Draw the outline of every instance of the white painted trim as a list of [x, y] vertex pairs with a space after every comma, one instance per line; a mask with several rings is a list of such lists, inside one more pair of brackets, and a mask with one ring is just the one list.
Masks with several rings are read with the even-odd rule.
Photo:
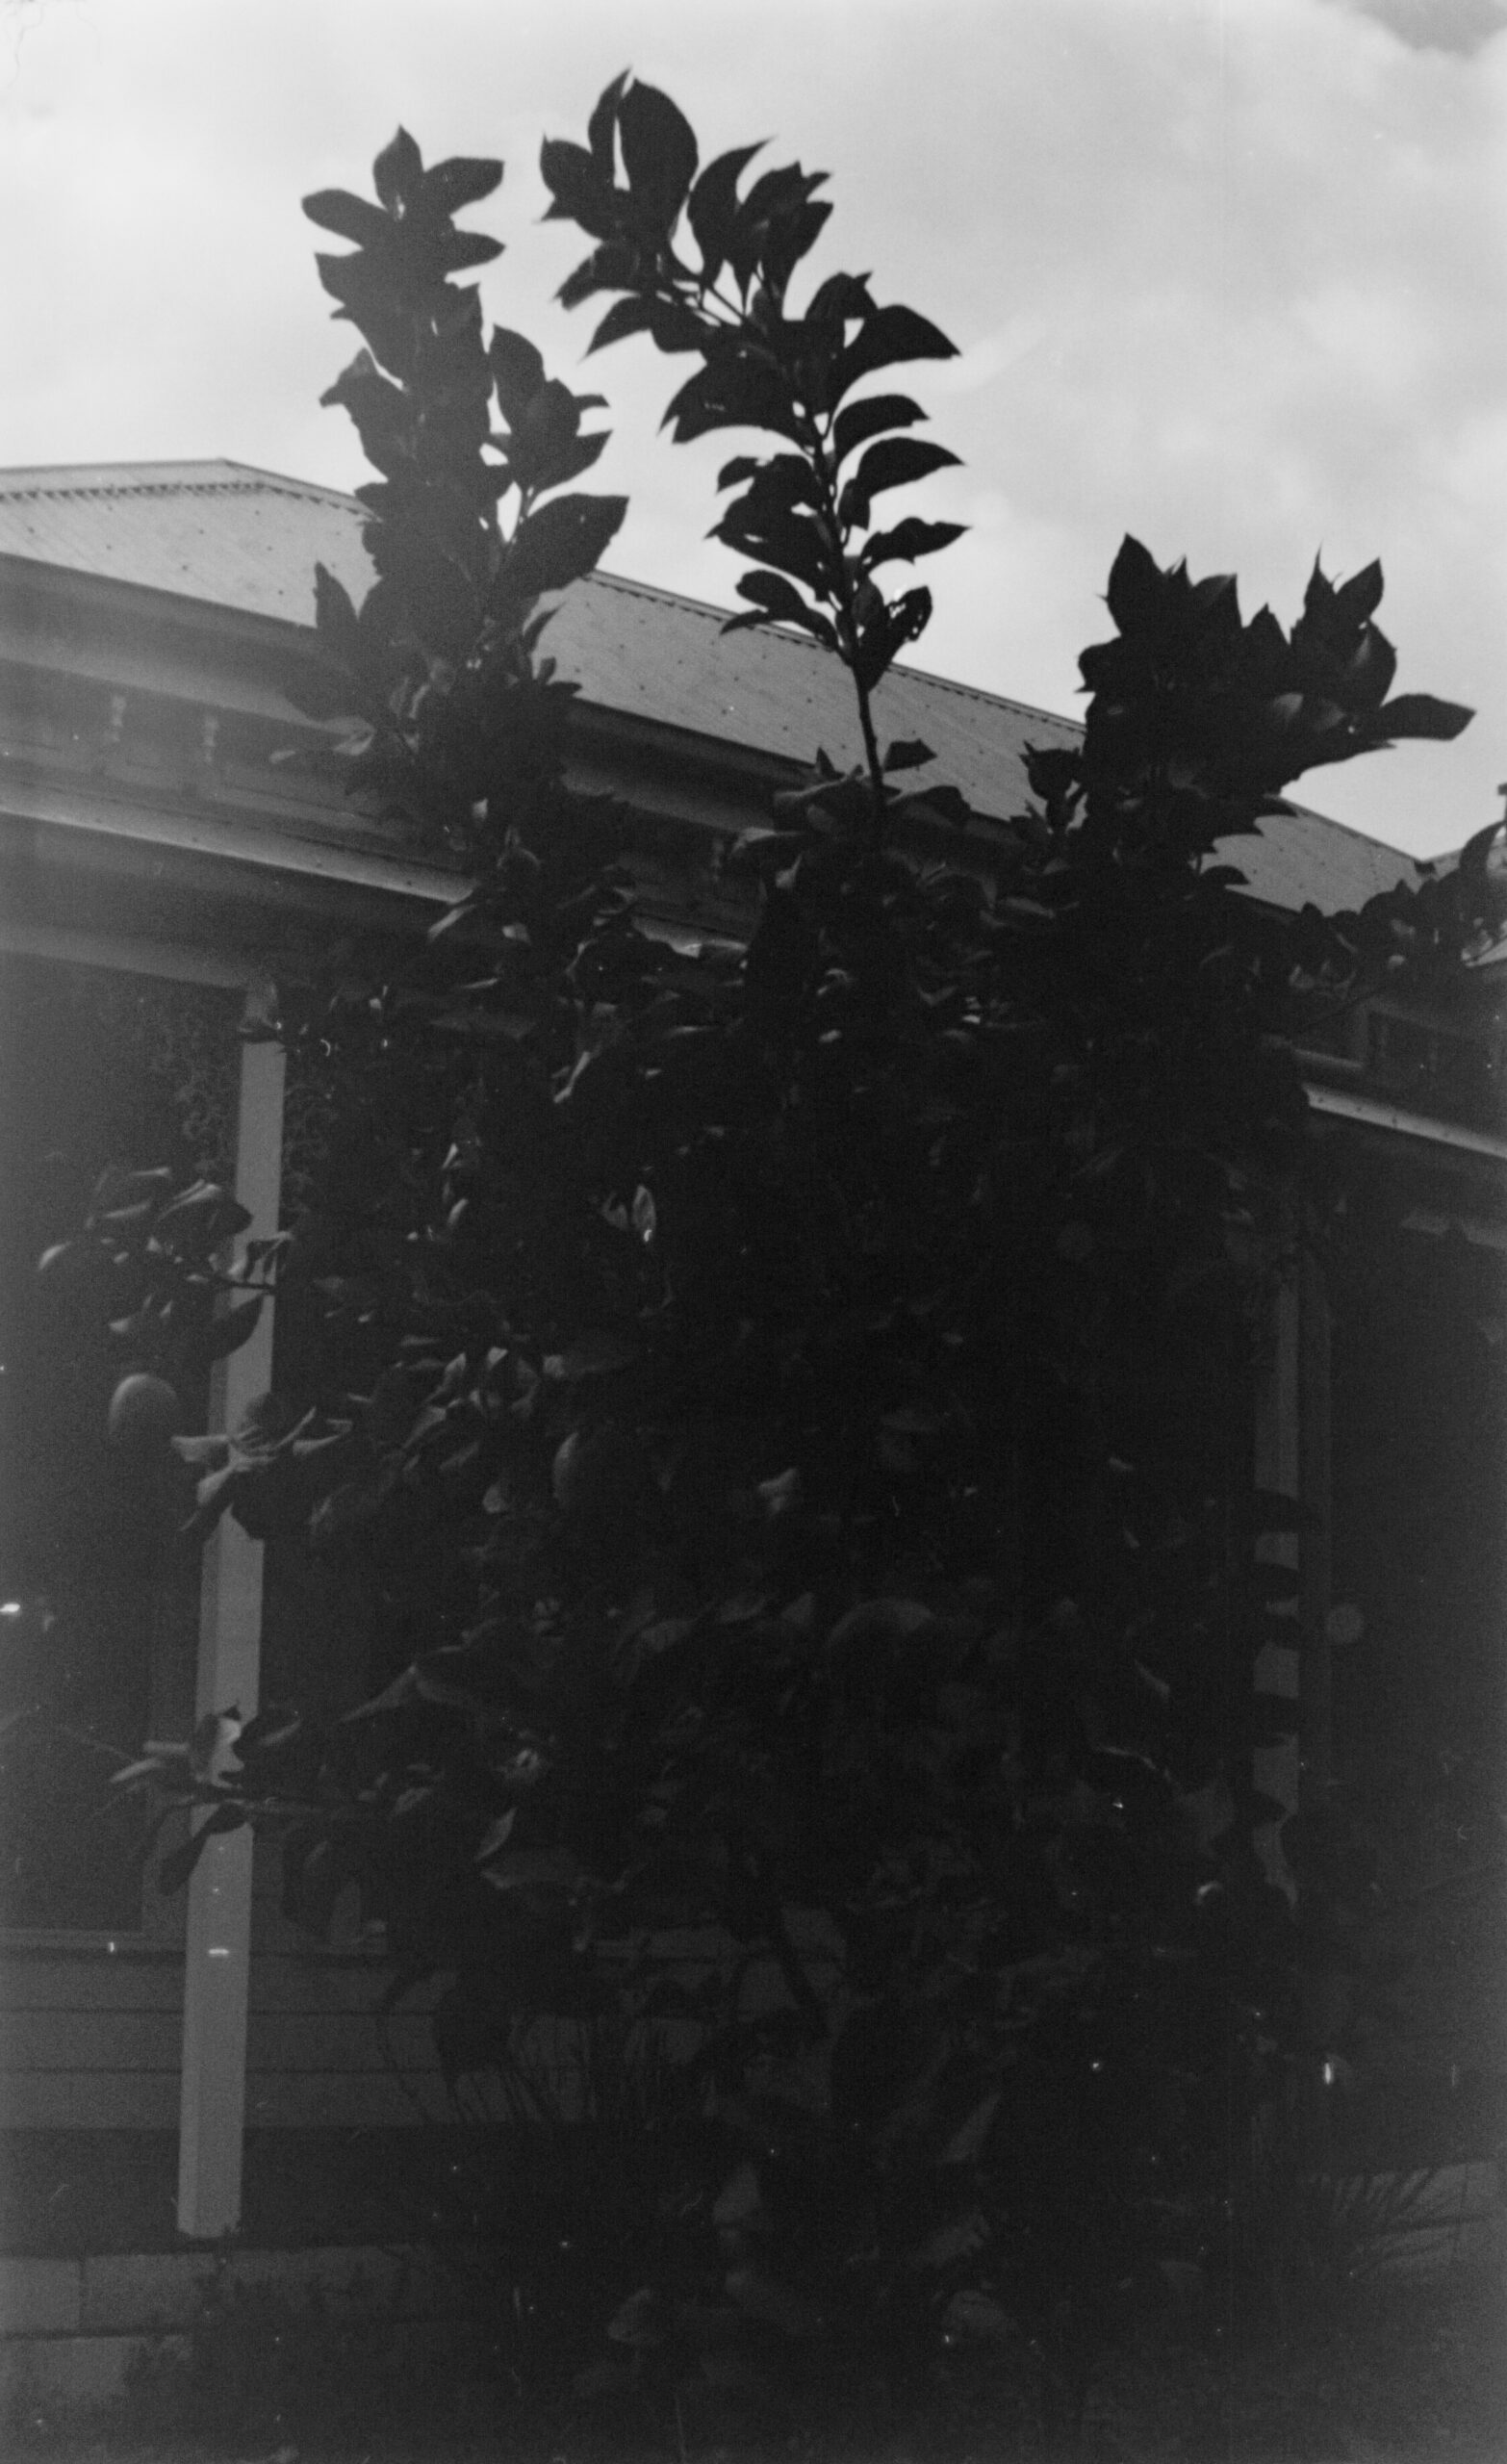
[[[240, 2220], [251, 1936], [252, 1836], [245, 1828], [210, 1840], [190, 1884], [186, 1938], [178, 2198], [178, 2230], [195, 2238], [217, 2238], [234, 2231]], [[258, 1708], [264, 1549], [228, 1517], [222, 1519], [204, 1555], [195, 1717], [234, 1707], [246, 1719]], [[235, 1194], [252, 1215], [246, 1238], [268, 1238], [277, 1230], [280, 1198], [285, 1055], [272, 1041], [242, 1044]], [[266, 1303], [251, 1338], [216, 1371], [210, 1425], [227, 1429], [238, 1425], [250, 1402], [271, 1385], [272, 1304]]]
[[1507, 1139], [1418, 1114], [1381, 1100], [1324, 1086], [1308, 1084], [1305, 1089], [1310, 1108], [1315, 1112], [1392, 1131], [1395, 1134], [1507, 1164]]
[[251, 959], [234, 960], [207, 950], [179, 944], [124, 938], [41, 925], [18, 925], [0, 918], [0, 954], [150, 976], [166, 981], [191, 982], [229, 989], [246, 990], [262, 980], [263, 968]]
[[72, 783], [65, 786], [6, 780], [0, 816], [70, 838], [84, 836], [125, 843], [140, 850], [167, 850], [185, 857], [220, 860], [256, 873], [279, 874], [447, 907], [467, 895], [471, 878], [412, 861], [404, 854], [370, 854], [332, 841], [295, 835], [279, 827], [281, 816], [259, 807], [242, 810], [226, 799], [216, 805], [214, 818], [119, 800]]
[[1423, 1208], [1414, 1208], [1403, 1218], [1401, 1229], [1430, 1236], [1441, 1236], [1450, 1231], [1458, 1231], [1469, 1243], [1507, 1252], [1507, 1227], [1467, 1216], [1457, 1217]]

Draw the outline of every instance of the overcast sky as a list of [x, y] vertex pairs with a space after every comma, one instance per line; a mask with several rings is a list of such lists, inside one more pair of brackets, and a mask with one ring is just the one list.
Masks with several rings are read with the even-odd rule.
[[[368, 189], [370, 160], [401, 118], [426, 154], [496, 153], [509, 166], [502, 192], [470, 218], [508, 243], [484, 285], [491, 314], [534, 335], [555, 370], [578, 382], [590, 310], [566, 318], [550, 297], [582, 247], [569, 226], [541, 225], [540, 137], [581, 136], [598, 90], [625, 65], [677, 96], [709, 154], [755, 138], [831, 174], [836, 212], [812, 265], [872, 271], [876, 295], [922, 308], [960, 346], [958, 362], [915, 372], [915, 390], [966, 467], [916, 491], [931, 513], [969, 522], [969, 537], [929, 567], [938, 610], [918, 657], [932, 670], [1059, 711], [1077, 708], [1077, 652], [1106, 629], [1100, 595], [1120, 534], [1134, 529], [1159, 557], [1239, 574], [1248, 612], [1265, 599], [1290, 622], [1316, 551], [1332, 574], [1382, 557], [1401, 685], [1472, 703], [1480, 715], [1455, 747], [1403, 748], [1308, 781], [1308, 799], [1372, 834], [1429, 853], [1494, 819], [1507, 768], [1507, 0], [0, 0], [1, 464], [223, 456], [344, 487], [365, 475], [345, 417], [317, 403], [353, 346], [318, 286], [300, 195], [331, 184]], [[724, 441], [673, 449], [655, 430], [677, 368], [633, 342], [590, 363], [616, 426], [600, 480], [633, 499], [610, 562], [622, 574], [728, 603], [738, 565], [705, 537]]]

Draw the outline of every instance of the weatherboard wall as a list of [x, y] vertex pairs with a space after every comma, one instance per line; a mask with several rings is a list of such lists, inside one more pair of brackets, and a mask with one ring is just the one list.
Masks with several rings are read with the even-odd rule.
[[[183, 2037], [183, 1961], [174, 1951], [122, 1941], [114, 1948], [10, 1949], [0, 1954], [0, 2128], [9, 2131], [177, 2131]], [[447, 2118], [450, 2111], [440, 2080], [423, 1999], [388, 2017], [379, 2012], [388, 1971], [371, 1956], [280, 1950], [252, 1953], [245, 2124], [255, 2129], [393, 2128]]]

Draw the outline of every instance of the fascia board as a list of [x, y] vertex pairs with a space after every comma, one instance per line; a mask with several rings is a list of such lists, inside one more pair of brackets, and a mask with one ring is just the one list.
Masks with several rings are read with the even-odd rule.
[[1418, 1114], [1381, 1099], [1332, 1087], [1307, 1083], [1304, 1089], [1310, 1109], [1316, 1114], [1389, 1132], [1392, 1135], [1507, 1166], [1507, 1138]]
[[0, 662], [21, 676], [32, 670], [167, 702], [175, 700], [273, 720], [300, 739], [317, 739], [323, 731], [287, 696], [281, 682], [290, 668], [316, 662], [319, 639], [313, 629], [132, 583], [0, 555]]
[[210, 821], [67, 787], [6, 782], [0, 787], [0, 831], [28, 830], [60, 839], [90, 839], [102, 846], [156, 852], [208, 865], [241, 868], [248, 881], [259, 875], [272, 875], [446, 908], [467, 894], [467, 877], [400, 859], [369, 856], [347, 847], [285, 836], [266, 828], [248, 829], [221, 820]]
[[245, 992], [264, 983], [267, 973], [260, 958], [119, 933], [102, 933], [0, 917], [0, 954], [100, 968]]
[[9, 603], [39, 606], [51, 602], [72, 613], [88, 613], [117, 623], [128, 612], [136, 622], [163, 630], [206, 635], [243, 647], [252, 644], [286, 653], [304, 645], [312, 655], [318, 639], [314, 627], [298, 625], [284, 617], [243, 608], [141, 582], [0, 552], [0, 608]]

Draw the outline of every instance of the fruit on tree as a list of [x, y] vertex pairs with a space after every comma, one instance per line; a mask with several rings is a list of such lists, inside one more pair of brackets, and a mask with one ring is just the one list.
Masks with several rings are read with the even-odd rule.
[[108, 1418], [108, 1432], [111, 1443], [120, 1447], [138, 1447], [166, 1442], [180, 1426], [181, 1409], [176, 1391], [165, 1378], [148, 1373], [133, 1373], [119, 1382], [111, 1400]]

